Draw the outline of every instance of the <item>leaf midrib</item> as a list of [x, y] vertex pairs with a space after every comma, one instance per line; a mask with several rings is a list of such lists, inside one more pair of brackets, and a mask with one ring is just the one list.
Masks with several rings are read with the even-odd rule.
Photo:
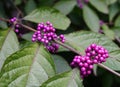
[[34, 61], [35, 61], [37, 57], [36, 57], [38, 53], [40, 48], [38, 44], [38, 48], [37, 46], [36, 51], [34, 57], [32, 61], [33, 61], [30, 67], [29, 72], [27, 77], [27, 81], [25, 85], [25, 87], [27, 87], [28, 83], [27, 85], [29, 77], [29, 76], [32, 69], [32, 67], [34, 63]]

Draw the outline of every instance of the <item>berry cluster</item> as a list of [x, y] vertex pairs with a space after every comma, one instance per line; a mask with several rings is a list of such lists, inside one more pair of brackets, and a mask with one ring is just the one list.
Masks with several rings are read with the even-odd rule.
[[16, 23], [17, 19], [18, 18], [14, 17], [10, 19], [10, 22], [15, 25], [15, 30], [13, 30], [17, 33], [19, 33], [20, 25]]
[[55, 38], [56, 40], [60, 40], [63, 44], [65, 42], [65, 38], [64, 35], [60, 34], [62, 35], [58, 36], [57, 35], [55, 32], [55, 29], [52, 24], [52, 22], [51, 24], [48, 20], [48, 22], [44, 23], [46, 24], [42, 23], [38, 24], [37, 30], [32, 36], [32, 40], [33, 42], [37, 41], [42, 42], [49, 51], [54, 53], [55, 52], [58, 50], [59, 46], [59, 45], [54, 42]]
[[75, 56], [71, 64], [72, 67], [78, 67], [80, 70], [81, 77], [83, 78], [89, 75], [90, 74], [91, 74], [93, 67], [94, 63], [95, 64], [101, 63], [106, 61], [106, 58], [110, 57], [109, 56], [108, 51], [104, 48], [101, 46], [94, 44], [92, 44], [88, 47], [87, 47], [86, 51], [85, 49], [86, 55], [84, 56]]
[[91, 44], [86, 50], [86, 56], [90, 57], [93, 61], [95, 64], [105, 62], [107, 60], [105, 59], [109, 57], [108, 51], [103, 47], [95, 44]]
[[89, 75], [90, 74], [91, 74], [93, 67], [93, 63], [91, 59], [89, 58], [91, 57], [83, 56], [75, 56], [71, 64], [72, 67], [78, 67], [80, 70], [80, 76], [83, 78]]

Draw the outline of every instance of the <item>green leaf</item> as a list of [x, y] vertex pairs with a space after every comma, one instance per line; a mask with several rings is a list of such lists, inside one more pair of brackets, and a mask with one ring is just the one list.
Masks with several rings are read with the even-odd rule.
[[53, 25], [54, 27], [62, 30], [66, 30], [70, 24], [70, 20], [64, 15], [62, 14], [58, 11], [52, 8], [46, 7], [42, 7], [40, 8], [35, 10], [31, 13], [25, 17], [24, 16], [24, 20], [26, 20], [38, 23], [41, 22], [45, 22], [50, 21]]
[[25, 6], [25, 12], [28, 14], [34, 10], [36, 9], [36, 4], [34, 0], [28, 0], [28, 1]]
[[21, 49], [30, 45], [34, 43], [29, 41], [23, 40], [25, 41], [21, 41], [20, 44], [20, 49]]
[[22, 38], [28, 41], [31, 41], [32, 35], [35, 33], [31, 32], [23, 35], [22, 34]]
[[120, 27], [120, 15], [116, 18], [115, 23], [115, 27]]
[[99, 11], [106, 14], [108, 13], [108, 7], [104, 1], [100, 0], [90, 0], [90, 3]]
[[69, 51], [69, 50], [61, 46], [60, 46], [58, 50], [58, 52]]
[[2, 21], [0, 21], [0, 28], [5, 28], [3, 29], [7, 28], [7, 26], [6, 22]]
[[61, 12], [62, 13], [66, 15], [70, 13], [73, 9], [76, 4], [76, 1], [74, 0], [68, 0], [64, 1], [59, 1], [59, 2], [55, 4], [54, 8], [55, 8]]
[[9, 55], [10, 57], [10, 55], [18, 50], [19, 50], [19, 45], [18, 40], [14, 32], [14, 31], [11, 30], [11, 29], [8, 29], [4, 30], [0, 30], [0, 71], [2, 67], [4, 62]]
[[118, 50], [116, 51], [110, 52], [109, 55], [110, 53], [110, 58], [108, 58], [106, 62], [103, 64], [114, 70], [120, 71], [120, 50]]
[[115, 35], [114, 31], [110, 30], [108, 26], [105, 24], [101, 26], [103, 27], [102, 28], [105, 35], [109, 38], [113, 40], [115, 39]]
[[65, 59], [60, 56], [56, 55], [53, 55], [54, 62], [56, 67], [56, 72], [59, 73], [60, 73], [71, 70], [71, 68]]
[[66, 44], [67, 44], [79, 51], [84, 54], [84, 51], [90, 44], [95, 43], [99, 45], [102, 45], [104, 47], [110, 52], [114, 51], [119, 49], [119, 47], [108, 38], [104, 36], [106, 35], [99, 34], [94, 32], [86, 31], [78, 31], [80, 32], [76, 32], [66, 35], [65, 36], [66, 40]]
[[95, 32], [98, 32], [100, 28], [99, 21], [99, 19], [95, 12], [90, 8], [88, 6], [84, 6], [83, 11], [83, 17], [85, 22], [90, 29]]
[[109, 12], [109, 21], [112, 21], [113, 19], [119, 11], [119, 7], [117, 3], [110, 5]]
[[70, 72], [66, 72], [55, 76], [49, 79], [44, 83], [43, 82], [42, 86], [39, 87], [83, 87], [82, 80], [82, 78], [81, 80], [79, 76], [78, 73], [79, 75], [79, 70], [75, 69]]
[[112, 29], [115, 33], [116, 36], [120, 37], [120, 27], [113, 27]]
[[0, 74], [0, 87], [7, 87], [5, 86], [10, 87], [38, 87], [49, 78], [55, 75], [55, 70], [54, 63], [50, 55], [41, 44], [40, 46], [37, 44], [33, 44], [13, 54], [9, 57], [7, 59], [5, 62]]
[[114, 3], [118, 0], [104, 0], [107, 5], [109, 5]]

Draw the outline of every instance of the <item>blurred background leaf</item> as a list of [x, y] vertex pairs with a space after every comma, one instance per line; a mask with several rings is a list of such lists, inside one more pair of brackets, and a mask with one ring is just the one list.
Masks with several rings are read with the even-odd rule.
[[99, 11], [106, 14], [108, 13], [108, 7], [104, 1], [102, 0], [90, 0], [90, 3]]
[[95, 32], [98, 32], [100, 28], [99, 22], [99, 18], [95, 12], [90, 8], [88, 6], [84, 6], [83, 11], [83, 17], [85, 22], [90, 29]]
[[25, 6], [25, 12], [28, 14], [32, 12], [32, 11], [36, 9], [36, 4], [34, 0], [28, 0], [28, 1]]
[[64, 1], [59, 1], [59, 2], [55, 4], [54, 8], [55, 8], [61, 12], [62, 13], [66, 15], [70, 13], [73, 9], [76, 4], [76, 1], [74, 0], [68, 0]]

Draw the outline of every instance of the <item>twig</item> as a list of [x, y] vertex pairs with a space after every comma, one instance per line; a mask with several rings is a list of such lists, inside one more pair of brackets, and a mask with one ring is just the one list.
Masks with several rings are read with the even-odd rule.
[[[62, 43], [56, 40], [55, 41], [55, 42], [62, 46], [66, 48], [79, 55], [81, 55], [80, 52], [77, 51], [71, 47], [69, 47], [69, 46]], [[99, 63], [98, 66], [102, 67], [103, 68], [116, 75], [120, 77], [120, 74], [115, 71], [104, 65]]]
[[13, 1], [11, 1], [18, 12], [17, 17], [17, 19], [20, 15], [20, 13], [23, 18], [23, 14], [21, 10], [17, 7]]
[[0, 20], [6, 22], [10, 22], [9, 19], [1, 18], [0, 19]]
[[25, 28], [34, 32], [36, 32], [36, 30], [26, 25], [19, 23], [18, 24]]
[[80, 52], [77, 51], [73, 48], [65, 44], [64, 44], [57, 40], [54, 40], [55, 42], [64, 47], [77, 54], [81, 55]]
[[119, 77], [120, 77], [120, 74], [115, 71], [104, 65], [99, 63], [98, 66], [101, 66], [99, 67], [103, 68], [116, 75]]

